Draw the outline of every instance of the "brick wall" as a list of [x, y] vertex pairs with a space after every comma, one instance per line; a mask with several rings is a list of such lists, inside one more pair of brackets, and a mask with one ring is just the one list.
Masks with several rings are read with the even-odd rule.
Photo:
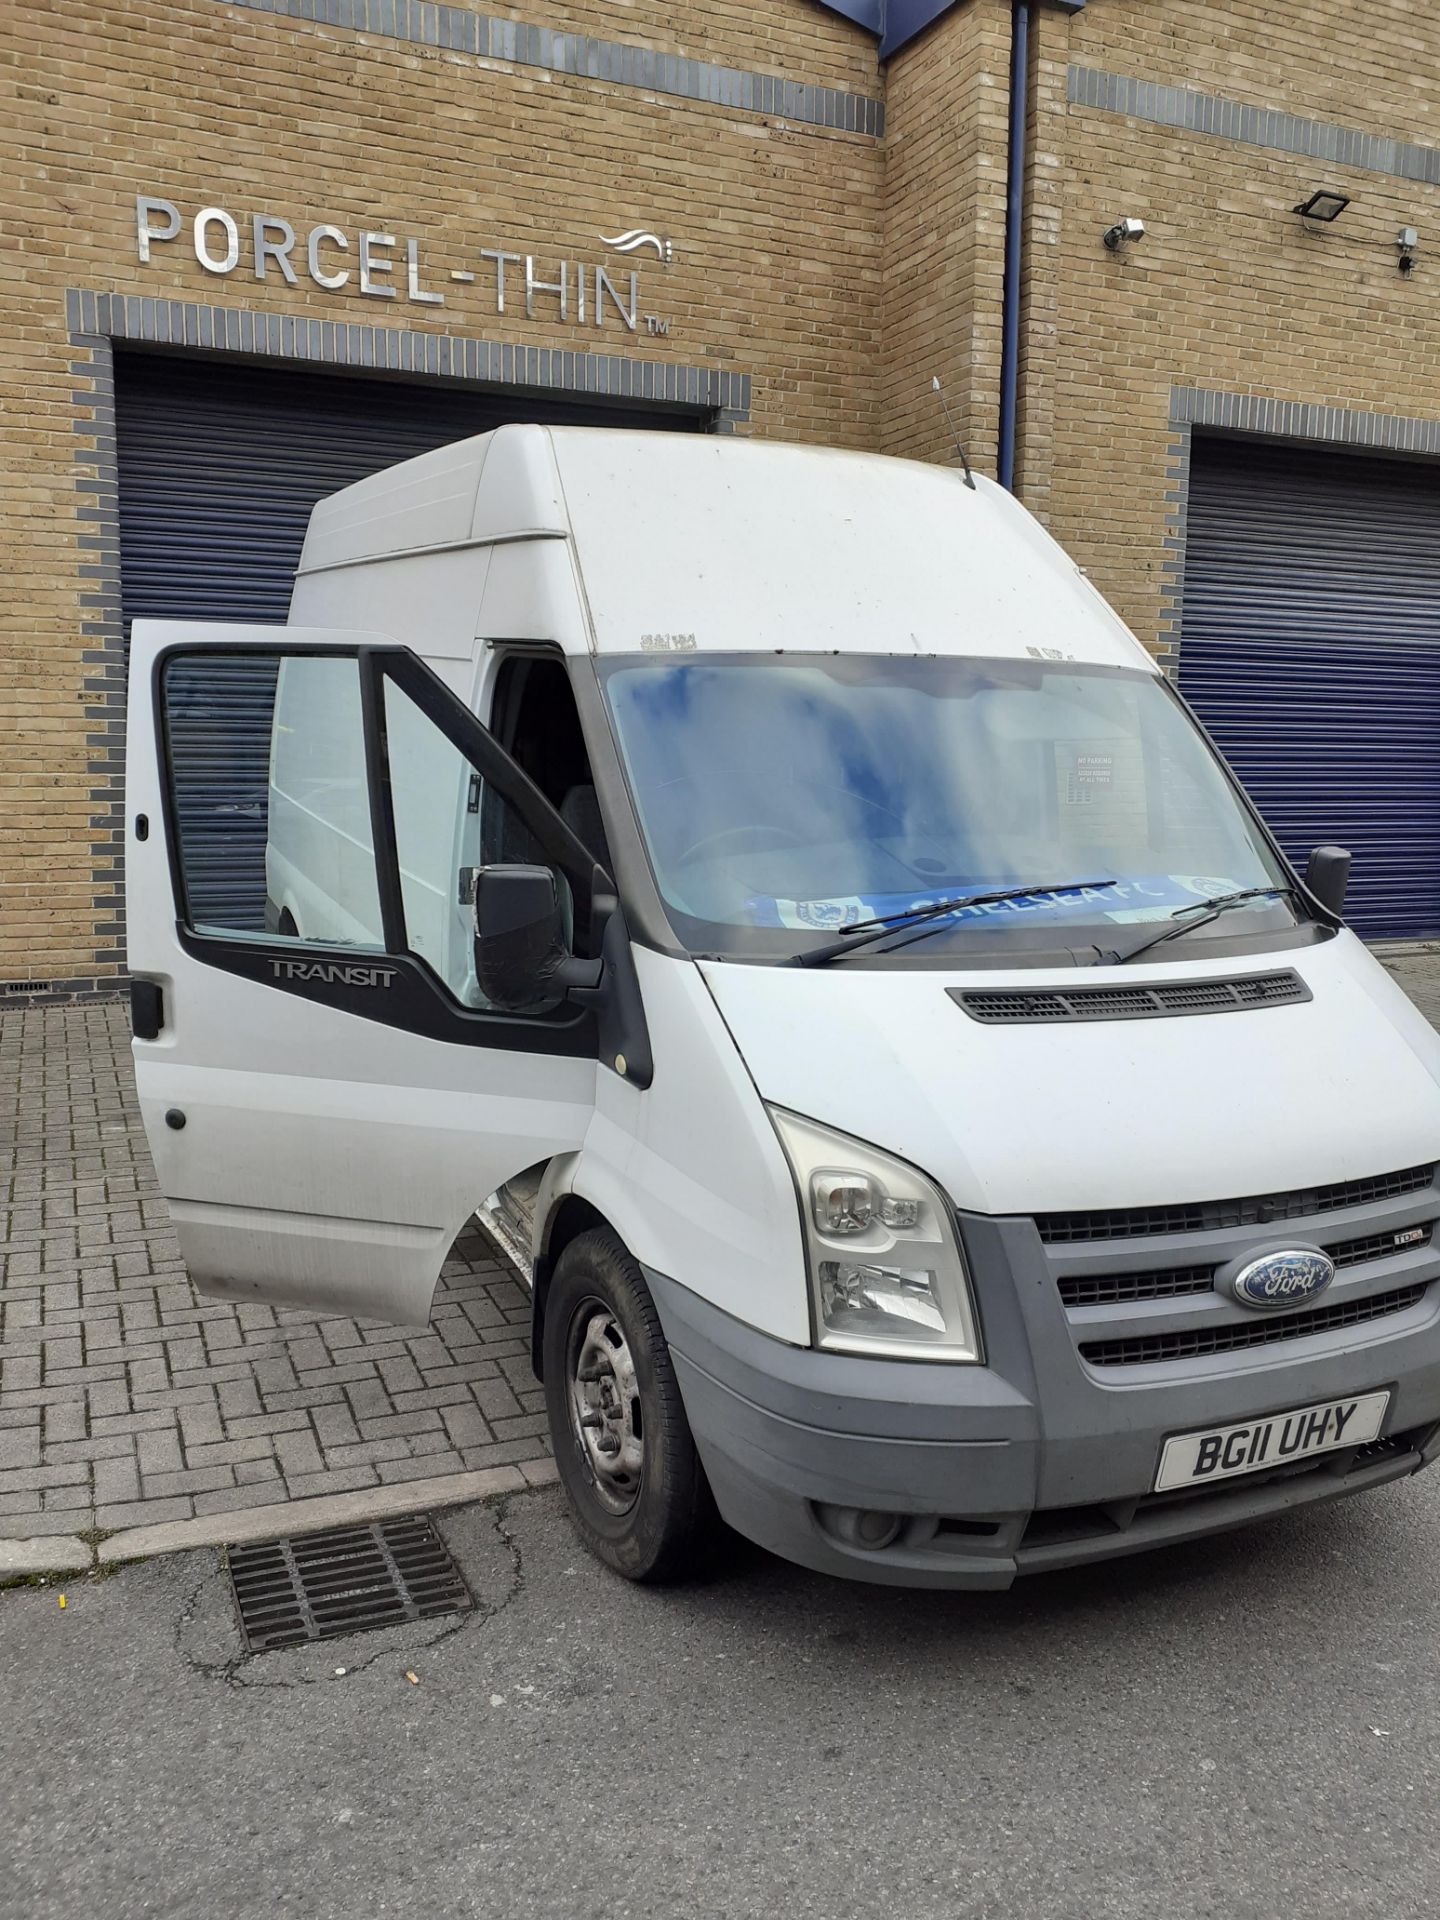
[[[752, 431], [952, 461], [954, 449], [929, 382], [939, 372], [974, 463], [993, 472], [998, 420], [1010, 8], [1006, 0], [964, 0], [879, 73], [873, 39], [809, 0], [535, 0], [468, 13], [421, 7], [412, 36], [398, 37], [391, 0], [313, 0], [351, 25], [289, 17], [303, 0], [17, 0], [0, 20], [1, 153], [13, 191], [1, 238], [0, 400], [8, 430], [0, 509], [8, 591], [0, 605], [0, 981], [111, 979], [119, 967], [100, 637], [115, 630], [118, 556], [94, 504], [114, 477], [99, 350], [68, 339], [63, 293], [75, 287], [534, 345], [595, 346], [596, 338], [450, 288], [443, 311], [253, 277], [248, 249], [231, 277], [205, 274], [183, 237], [140, 265], [132, 237], [135, 193], [166, 195], [191, 215], [203, 204], [419, 237], [428, 260], [448, 263], [485, 244], [578, 261], [617, 223], [673, 235], [674, 265], [645, 262], [643, 307], [664, 311], [667, 336], [604, 336], [605, 351], [752, 376]], [[1429, 419], [1440, 417], [1440, 168], [1423, 149], [1440, 141], [1440, 33], [1430, 1], [1094, 0], [1078, 15], [1035, 9], [1018, 454], [1019, 489], [1151, 645], [1173, 638], [1178, 477], [1172, 389], [1199, 388]], [[507, 54], [482, 17], [648, 50], [651, 69], [570, 73], [549, 39]], [[1322, 183], [1354, 195], [1334, 228], [1307, 232], [1289, 208]], [[1127, 212], [1146, 219], [1147, 239], [1118, 257], [1100, 246], [1101, 230]], [[1423, 251], [1412, 279], [1396, 272], [1395, 232], [1416, 225]], [[1198, 110], [1186, 88], [1224, 134], [1164, 122]]]
[[[115, 616], [117, 555], [83, 512], [112, 473], [88, 375], [91, 351], [67, 338], [64, 290], [82, 288], [548, 346], [588, 347], [752, 375], [754, 431], [859, 446], [876, 438], [875, 320], [880, 282], [882, 148], [876, 136], [815, 123], [830, 109], [816, 93], [787, 115], [697, 99], [285, 16], [266, 5], [197, 0], [17, 0], [0, 24], [5, 113], [0, 149], [11, 191], [0, 243], [5, 325], [0, 332], [0, 401], [7, 428], [0, 511], [8, 590], [0, 601], [0, 980], [84, 981], [115, 974], [122, 959], [107, 898], [114, 893], [96, 631]], [[539, 264], [604, 257], [595, 236], [636, 224], [674, 236], [674, 265], [643, 264], [643, 307], [661, 310], [670, 332], [657, 340], [526, 318], [520, 300], [499, 317], [475, 287], [438, 310], [341, 292], [253, 276], [248, 244], [230, 277], [205, 273], [183, 234], [140, 265], [133, 237], [137, 191], [171, 198], [188, 217], [205, 205], [283, 215], [302, 233], [318, 222], [418, 236], [428, 259], [450, 263], [485, 245], [535, 252]], [[880, 90], [873, 39], [808, 1], [759, 10], [743, 0], [618, 4], [540, 1], [534, 8], [491, 7], [491, 13], [875, 98]]]
[[1417, 138], [1435, 137], [1440, 109], [1440, 32], [1430, 0], [1233, 0], [1095, 0], [1065, 24], [1071, 59], [1228, 94], [1251, 103], [1303, 114], [1360, 121]]
[[938, 374], [972, 464], [994, 473], [998, 424], [1002, 264], [1005, 232], [1005, 175], [1009, 10], [1003, 0], [967, 0], [891, 62], [888, 70], [884, 232], [883, 363], [880, 444], [887, 453], [952, 462], [954, 445], [930, 382]]
[[[1150, 98], [1135, 115], [1067, 102], [1066, 70], [1071, 63], [1401, 140], [1440, 142], [1440, 24], [1423, 0], [1384, 0], [1384, 4], [1186, 5], [1180, 0], [1095, 0], [1073, 19], [1043, 7], [1037, 21], [1035, 138], [1029, 206], [1020, 490], [1149, 645], [1173, 638], [1175, 618], [1165, 542], [1175, 511], [1170, 391], [1187, 386], [1414, 418], [1440, 418], [1440, 252], [1407, 279], [1397, 271], [1396, 231], [1411, 224], [1440, 244], [1440, 186], [1261, 142], [1315, 138], [1302, 125], [1251, 126], [1249, 141], [1152, 123], [1176, 104]], [[1309, 231], [1290, 209], [1322, 184], [1353, 196], [1353, 205], [1332, 227]], [[1114, 256], [1100, 244], [1102, 230], [1124, 214], [1145, 219], [1145, 241]]]
[[641, 0], [537, 0], [535, 5], [490, 4], [488, 11], [507, 18], [539, 22], [560, 31], [593, 35], [756, 71], [766, 71], [864, 93], [880, 92], [882, 81], [875, 38], [811, 0]]

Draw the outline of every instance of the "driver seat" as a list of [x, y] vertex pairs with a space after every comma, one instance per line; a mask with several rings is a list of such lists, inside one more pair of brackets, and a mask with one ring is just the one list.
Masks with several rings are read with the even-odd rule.
[[587, 784], [574, 785], [566, 792], [559, 809], [561, 818], [601, 865], [614, 874], [608, 844], [595, 786]]

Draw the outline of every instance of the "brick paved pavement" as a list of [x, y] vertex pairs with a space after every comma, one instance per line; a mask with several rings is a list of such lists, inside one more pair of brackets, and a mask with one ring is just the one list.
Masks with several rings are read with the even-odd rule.
[[[127, 1012], [119, 1003], [13, 1011], [0, 1019], [0, 1184], [7, 1212], [0, 1290], [0, 1540], [112, 1530], [544, 1458], [543, 1396], [528, 1368], [528, 1302], [477, 1228], [463, 1233], [444, 1269], [430, 1329], [388, 1329], [293, 1312], [199, 1301], [187, 1280], [139, 1125], [130, 1066]], [[1440, 1026], [1440, 946], [1389, 956], [1387, 964], [1428, 1016]]]
[[1419, 1008], [1433, 1024], [1440, 1028], [1440, 945], [1430, 944], [1382, 954], [1387, 968]]
[[529, 1368], [526, 1295], [478, 1229], [462, 1234], [444, 1268], [430, 1329], [397, 1329], [268, 1308], [201, 1301], [188, 1281], [152, 1171], [135, 1103], [126, 1007], [103, 1004], [12, 1011], [0, 1018], [0, 1190], [7, 1210], [0, 1276], [0, 1539], [111, 1530], [541, 1458], [547, 1453], [543, 1399]]

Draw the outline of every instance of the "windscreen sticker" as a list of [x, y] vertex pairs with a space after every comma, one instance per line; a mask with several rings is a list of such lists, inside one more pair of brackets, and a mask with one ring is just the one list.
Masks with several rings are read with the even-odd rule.
[[1152, 905], [1123, 909], [1107, 910], [1103, 916], [1111, 922], [1123, 924], [1151, 921], [1161, 921], [1171, 918], [1175, 910], [1171, 905]]
[[875, 916], [878, 911], [887, 911], [856, 895], [824, 900], [800, 901], [778, 898], [752, 898], [746, 906], [756, 918], [756, 923], [808, 930], [839, 931]]
[[[1177, 907], [1237, 889], [1237, 883], [1230, 879], [1185, 875], [1159, 875], [1131, 879], [1103, 888], [1081, 888], [1040, 891], [1003, 902], [959, 906], [953, 913], [937, 916], [937, 921], [1000, 922], [1039, 912], [1100, 917], [1120, 923], [1169, 918]], [[833, 932], [908, 912], [922, 912], [946, 899], [959, 897], [961, 888], [925, 894], [891, 892], [800, 900], [761, 895], [750, 896], [745, 907], [753, 926]], [[994, 891], [1006, 883], [999, 881], [975, 887], [975, 893]]]
[[1172, 903], [1178, 898], [1182, 906], [1238, 891], [1239, 883], [1230, 878], [1186, 875], [1165, 876], [1164, 883], [1169, 890], [1164, 904], [1138, 906], [1107, 911], [1105, 918], [1118, 923], [1129, 923], [1164, 920], [1173, 917], [1177, 907]]

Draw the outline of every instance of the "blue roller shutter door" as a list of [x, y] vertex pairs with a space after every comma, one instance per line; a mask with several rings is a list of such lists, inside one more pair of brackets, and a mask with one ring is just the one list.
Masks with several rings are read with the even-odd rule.
[[[548, 402], [419, 383], [323, 375], [151, 354], [121, 354], [115, 362], [122, 598], [126, 629], [138, 617], [284, 624], [309, 512], [317, 500], [396, 462], [512, 420], [695, 431], [702, 418], [654, 409]], [[237, 662], [220, 691], [213, 670], [174, 690], [170, 724], [189, 774], [180, 801], [192, 857], [192, 907], [229, 927], [264, 928], [263, 874], [273, 673]], [[252, 825], [247, 859], [237, 859], [236, 816]]]
[[1358, 454], [1322, 453], [1197, 436], [1192, 452], [1179, 683], [1291, 857], [1301, 868], [1311, 846], [1330, 841], [1351, 847], [1355, 860], [1347, 914], [1368, 939], [1440, 936], [1440, 478], [1431, 466]]

